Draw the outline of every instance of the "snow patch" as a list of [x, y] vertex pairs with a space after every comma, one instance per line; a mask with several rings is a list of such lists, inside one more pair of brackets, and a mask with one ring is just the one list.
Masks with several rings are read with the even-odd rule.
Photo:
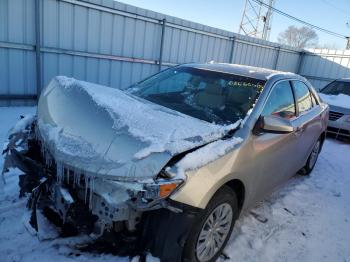
[[[144, 262], [160, 262], [160, 259], [152, 256], [149, 252], [146, 256], [146, 261]], [[140, 262], [140, 256], [136, 256], [134, 257], [129, 261], [132, 262]]]
[[85, 140], [81, 137], [77, 137], [63, 133], [63, 129], [58, 127], [54, 127], [48, 124], [43, 123], [39, 118], [38, 122], [38, 126], [41, 133], [42, 138], [46, 138], [45, 143], [52, 149], [58, 154], [62, 154], [69, 157], [77, 157], [85, 159], [95, 159], [98, 155], [93, 148], [92, 145]]
[[9, 134], [10, 135], [15, 134], [21, 132], [22, 132], [31, 124], [32, 124], [36, 117], [34, 114], [27, 114], [16, 123], [12, 129], [10, 129]]
[[226, 154], [238, 144], [244, 140], [239, 137], [233, 137], [226, 140], [219, 140], [211, 143], [193, 152], [186, 155], [181, 161], [176, 164], [177, 170], [177, 176], [184, 177], [185, 171], [194, 170], [199, 168], [213, 161]]
[[277, 71], [276, 72], [269, 74], [271, 75], [266, 76], [266, 80], [268, 80], [276, 75], [282, 75], [287, 77], [290, 76], [295, 76], [295, 74], [291, 72]]
[[322, 100], [328, 104], [334, 106], [336, 106], [350, 109], [350, 96], [343, 94], [333, 95], [329, 95], [321, 93], [318, 93]]
[[246, 115], [242, 121], [241, 120], [240, 126], [243, 127], [246, 122], [251, 114], [255, 105], [254, 103], [252, 106], [248, 111]]

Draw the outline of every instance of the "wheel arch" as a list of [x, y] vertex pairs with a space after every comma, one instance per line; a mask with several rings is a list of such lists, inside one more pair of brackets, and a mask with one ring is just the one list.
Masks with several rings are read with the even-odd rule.
[[233, 179], [225, 183], [223, 186], [227, 186], [232, 190], [235, 192], [237, 198], [239, 210], [239, 213], [242, 209], [244, 204], [246, 191], [244, 184], [241, 180], [237, 179]]

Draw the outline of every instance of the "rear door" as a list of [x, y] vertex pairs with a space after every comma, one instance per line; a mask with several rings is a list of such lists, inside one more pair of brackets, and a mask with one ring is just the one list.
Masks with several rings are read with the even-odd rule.
[[320, 133], [322, 129], [321, 116], [321, 109], [313, 95], [310, 91], [308, 87], [304, 82], [297, 80], [293, 80], [292, 83], [296, 99], [297, 109], [297, 118], [295, 121], [298, 127], [296, 131], [296, 135], [298, 138], [298, 167], [301, 168], [305, 165], [307, 159], [314, 145], [319, 137]]
[[[298, 144], [298, 140], [294, 132], [288, 133], [280, 133], [264, 132], [263, 132], [253, 137], [254, 155], [254, 165], [258, 168], [257, 173], [258, 173], [256, 187], [256, 197], [259, 198], [269, 192], [279, 184], [295, 173], [295, 163]], [[272, 115], [278, 117], [288, 120], [293, 125], [296, 118], [297, 114], [292, 88], [289, 81], [283, 80], [275, 84], [272, 88], [263, 108], [261, 115], [263, 117]]]

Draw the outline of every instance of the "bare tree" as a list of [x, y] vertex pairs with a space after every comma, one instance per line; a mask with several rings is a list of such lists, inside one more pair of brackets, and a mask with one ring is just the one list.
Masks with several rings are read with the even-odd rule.
[[299, 28], [295, 26], [289, 26], [285, 31], [281, 32], [278, 36], [278, 42], [282, 44], [290, 45], [291, 46], [300, 48], [311, 47], [317, 45], [318, 41], [318, 36], [316, 32], [310, 28], [304, 26]]

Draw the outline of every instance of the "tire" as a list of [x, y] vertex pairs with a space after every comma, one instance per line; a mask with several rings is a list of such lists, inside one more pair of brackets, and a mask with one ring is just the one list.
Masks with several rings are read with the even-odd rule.
[[[215, 194], [206, 207], [199, 215], [190, 233], [185, 245], [182, 257], [182, 262], [214, 262], [220, 255], [230, 237], [235, 222], [239, 214], [237, 198], [235, 193], [228, 186], [224, 186], [217, 192]], [[203, 253], [211, 248], [206, 247], [200, 255], [200, 250], [203, 250], [203, 243], [212, 243], [211, 247], [215, 246], [214, 251], [209, 253], [212, 254], [205, 256]], [[222, 226], [215, 226], [216, 229], [209, 233], [209, 225], [210, 221], [221, 221]], [[215, 214], [220, 214], [220, 213], [224, 215], [219, 220]], [[203, 238], [205, 232], [207, 232], [207, 238]], [[208, 239], [214, 240], [215, 239], [221, 241], [213, 241], [209, 242]], [[222, 234], [217, 233], [220, 227]], [[199, 238], [201, 233], [202, 238], [200, 241]], [[218, 225], [215, 222], [214, 225]]]
[[306, 164], [302, 169], [300, 173], [302, 175], [310, 175], [310, 174], [314, 168], [314, 167], [316, 163], [322, 146], [321, 139], [318, 139], [313, 148], [307, 160]]

